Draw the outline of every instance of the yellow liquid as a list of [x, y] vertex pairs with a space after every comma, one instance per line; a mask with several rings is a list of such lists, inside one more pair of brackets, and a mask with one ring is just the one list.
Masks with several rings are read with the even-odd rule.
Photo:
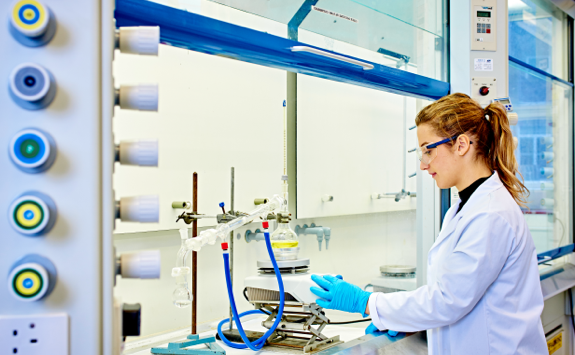
[[272, 244], [272, 248], [291, 248], [298, 247], [299, 242], [297, 241], [274, 241], [270, 244]]

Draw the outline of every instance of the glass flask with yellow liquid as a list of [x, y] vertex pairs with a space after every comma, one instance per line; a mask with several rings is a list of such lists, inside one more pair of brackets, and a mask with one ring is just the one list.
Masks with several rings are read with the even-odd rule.
[[289, 227], [290, 215], [288, 211], [282, 211], [277, 214], [278, 227], [272, 234], [270, 237], [272, 248], [276, 260], [293, 260], [297, 259], [299, 248], [299, 243], [297, 234]]

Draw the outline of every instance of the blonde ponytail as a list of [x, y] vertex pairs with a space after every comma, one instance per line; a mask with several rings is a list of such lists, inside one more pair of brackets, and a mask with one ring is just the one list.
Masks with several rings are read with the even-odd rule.
[[467, 134], [473, 137], [478, 143], [476, 147], [476, 158], [482, 161], [492, 170], [497, 171], [502, 182], [511, 195], [520, 206], [526, 207], [526, 197], [529, 193], [523, 182], [523, 178], [518, 170], [518, 164], [515, 156], [513, 139], [506, 111], [500, 103], [492, 103], [484, 109], [467, 95], [460, 93], [455, 93], [444, 97], [424, 108], [416, 117], [416, 125], [429, 124], [439, 136], [447, 138], [462, 134]]
[[516, 175], [521, 175], [518, 169], [518, 165], [514, 151], [515, 150], [512, 133], [506, 111], [501, 103], [492, 103], [486, 107], [484, 111], [489, 118], [493, 132], [493, 139], [488, 158], [490, 162], [490, 166], [497, 171], [502, 182], [518, 204], [525, 207], [526, 203], [525, 198], [529, 193], [522, 181]]

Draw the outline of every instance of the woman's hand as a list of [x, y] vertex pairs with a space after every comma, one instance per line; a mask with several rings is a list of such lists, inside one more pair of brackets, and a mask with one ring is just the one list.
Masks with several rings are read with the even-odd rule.
[[329, 275], [319, 276], [315, 274], [311, 276], [313, 281], [317, 283], [322, 288], [314, 287], [310, 288], [311, 292], [320, 297], [316, 302], [320, 307], [328, 309], [334, 309], [354, 313], [356, 312], [362, 314], [365, 318], [368, 300], [371, 293], [364, 291], [357, 286], [348, 283], [337, 277]]
[[[365, 334], [369, 334], [377, 332], [381, 332], [373, 323], [369, 323], [371, 324], [366, 328], [365, 333]], [[391, 330], [387, 330], [387, 332], [390, 337], [394, 337], [398, 335], [398, 332], [396, 331]]]

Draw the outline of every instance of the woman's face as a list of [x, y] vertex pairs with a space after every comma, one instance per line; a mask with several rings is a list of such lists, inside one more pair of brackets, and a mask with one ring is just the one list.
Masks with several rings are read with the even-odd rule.
[[[450, 188], [456, 185], [459, 176], [458, 172], [460, 167], [459, 159], [457, 159], [456, 149], [450, 143], [446, 143], [430, 149], [431, 155], [433, 158], [429, 164], [420, 163], [420, 169], [429, 173], [436, 182], [437, 186], [442, 189]], [[438, 142], [446, 138], [437, 135], [429, 124], [422, 124], [417, 127], [417, 132], [419, 147]], [[431, 152], [431, 150], [435, 150], [438, 152]]]

